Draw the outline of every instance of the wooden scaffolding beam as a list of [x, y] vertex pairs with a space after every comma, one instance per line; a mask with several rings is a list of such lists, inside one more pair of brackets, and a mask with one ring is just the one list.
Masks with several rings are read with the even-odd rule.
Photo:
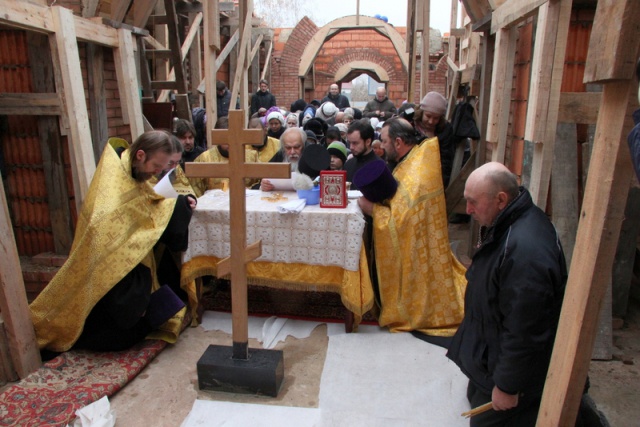
[[632, 169], [625, 137], [633, 125], [630, 112], [636, 105], [633, 76], [633, 65], [629, 58], [637, 59], [640, 49], [640, 40], [637, 36], [637, 23], [640, 18], [640, 3], [635, 0], [600, 0], [597, 7], [585, 70], [585, 82], [603, 83], [602, 100], [597, 122], [595, 139], [574, 251], [560, 321], [537, 424], [538, 426], [573, 425], [576, 418], [584, 385], [588, 371], [600, 306], [611, 278], [611, 271], [619, 236]]

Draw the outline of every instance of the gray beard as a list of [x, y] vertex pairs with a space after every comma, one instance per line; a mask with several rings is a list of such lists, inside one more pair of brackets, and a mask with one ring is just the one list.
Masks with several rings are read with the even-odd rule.
[[297, 172], [298, 170], [298, 161], [291, 161], [293, 162], [289, 162], [291, 167], [291, 171], [293, 172]]

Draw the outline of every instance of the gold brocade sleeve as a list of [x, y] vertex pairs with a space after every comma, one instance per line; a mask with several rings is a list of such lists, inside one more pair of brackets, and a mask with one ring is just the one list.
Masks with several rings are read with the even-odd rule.
[[87, 316], [96, 303], [117, 283], [140, 262], [153, 265], [153, 247], [164, 231], [174, 210], [176, 199], [166, 199], [156, 194], [147, 183], [135, 181], [131, 176], [130, 162], [127, 150], [120, 159], [111, 146], [107, 145], [103, 152], [78, 219], [73, 246], [67, 261], [48, 285], [30, 306], [39, 347], [57, 351], [66, 351], [73, 345], [81, 333]]
[[455, 257], [450, 248], [444, 191], [441, 177], [438, 142], [436, 138], [432, 138], [413, 148], [404, 160], [393, 171], [399, 185], [396, 193], [387, 206], [375, 203], [373, 212], [374, 226], [374, 245], [381, 302], [380, 325], [389, 327], [390, 331], [406, 331], [417, 330], [434, 336], [452, 336], [463, 317], [465, 283], [465, 269]]

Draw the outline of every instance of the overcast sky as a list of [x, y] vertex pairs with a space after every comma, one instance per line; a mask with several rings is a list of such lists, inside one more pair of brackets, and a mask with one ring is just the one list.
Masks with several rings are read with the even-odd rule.
[[[407, 0], [360, 0], [360, 15], [374, 16], [377, 14], [387, 17], [389, 23], [395, 26], [402, 27], [406, 27], [407, 11]], [[314, 3], [310, 8], [317, 25], [321, 26], [335, 19], [345, 16], [356, 14], [357, 0], [321, 0]], [[430, 27], [441, 31], [441, 33], [449, 32], [450, 26], [451, 0], [432, 0], [430, 14]]]

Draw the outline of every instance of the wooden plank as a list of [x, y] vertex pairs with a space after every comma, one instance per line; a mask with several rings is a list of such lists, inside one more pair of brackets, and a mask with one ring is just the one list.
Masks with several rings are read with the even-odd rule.
[[60, 115], [62, 110], [59, 97], [56, 93], [0, 93], [0, 114], [7, 115]]
[[[475, 163], [470, 159], [468, 163], [473, 164], [476, 168], [485, 163], [486, 155], [486, 138], [489, 120], [489, 116], [492, 86], [491, 84], [494, 67], [493, 59], [495, 55], [495, 48], [496, 36], [491, 34], [487, 29], [483, 35], [483, 41], [480, 54], [482, 64], [480, 92], [477, 105], [479, 118], [477, 123], [481, 137], [474, 152], [473, 150], [471, 155], [475, 155]], [[478, 222], [471, 218], [469, 227], [467, 255], [471, 258], [475, 252], [479, 226]]]
[[476, 22], [482, 18], [491, 11], [490, 6], [487, 0], [462, 0], [463, 5], [468, 15], [472, 22]]
[[240, 105], [249, 105], [244, 100], [246, 96], [246, 90], [241, 92], [241, 85], [246, 87], [242, 82], [246, 74], [245, 70], [246, 64], [247, 52], [250, 40], [251, 28], [251, 16], [247, 15], [243, 25], [237, 64], [237, 69], [235, 73], [232, 89], [232, 94], [231, 99], [236, 100], [240, 93], [241, 101]]
[[261, 73], [260, 79], [264, 80], [265, 79], [267, 78], [267, 74], [270, 70], [271, 58], [273, 47], [273, 41], [268, 41], [269, 44], [267, 52], [265, 59], [264, 66]]
[[479, 64], [474, 64], [467, 67], [461, 71], [461, 75], [460, 82], [462, 84], [468, 84], [472, 82], [480, 79], [482, 66]]
[[89, 18], [94, 17], [97, 15], [98, 7], [101, 1], [102, 0], [82, 0], [82, 16], [86, 18]]
[[491, 83], [491, 97], [489, 109], [489, 122], [487, 126], [486, 141], [493, 144], [492, 155], [492, 161], [504, 163], [504, 159], [506, 148], [506, 143], [509, 121], [509, 115], [511, 99], [512, 80], [515, 56], [517, 37], [517, 31], [515, 27], [510, 29], [506, 28], [499, 31], [496, 35], [496, 46], [494, 57], [493, 73]]
[[[246, 27], [250, 27], [246, 37], [242, 37], [242, 49], [246, 52], [241, 52], [238, 59], [236, 73], [234, 77], [234, 81], [238, 74], [240, 74], [239, 94], [240, 104], [243, 108], [245, 116], [245, 122], [247, 124], [249, 109], [245, 107], [250, 105], [250, 97], [248, 79], [248, 72], [250, 65], [248, 57], [250, 53], [251, 43], [252, 24], [253, 20], [251, 19], [253, 11], [253, 0], [239, 0], [239, 16], [244, 18], [239, 19], [240, 24], [241, 34], [246, 33]], [[231, 99], [238, 99], [233, 96]], [[240, 55], [243, 56], [241, 61]]]
[[252, 62], [256, 57], [256, 55], [260, 47], [260, 45], [263, 39], [263, 35], [260, 34], [257, 38], [258, 39], [253, 42], [253, 47], [251, 50], [249, 57], [249, 61]]
[[[66, 174], [64, 165], [65, 161], [62, 146], [62, 142], [56, 117], [41, 116], [37, 118], [38, 133], [42, 158], [47, 201], [55, 254], [68, 254], [72, 246], [74, 226], [70, 210]], [[39, 93], [55, 91], [55, 79], [53, 69], [52, 53], [49, 47], [49, 37], [32, 32], [28, 32], [27, 37], [29, 61], [34, 91]], [[56, 99], [60, 99], [55, 93]]]
[[[4, 0], [0, 0], [0, 9], [2, 12], [0, 15], [0, 24], [6, 25], [15, 28], [20, 28], [45, 34], [51, 34], [56, 31], [52, 23], [52, 13], [51, 8], [42, 6], [24, 1]], [[75, 28], [75, 33], [78, 40], [89, 42], [111, 47], [117, 46], [117, 37], [114, 29], [78, 16], [74, 16], [73, 20]]]
[[[540, 8], [533, 63], [530, 69], [538, 71], [532, 74], [525, 132], [525, 140], [534, 141], [534, 152], [529, 190], [535, 204], [545, 211], [547, 202], [558, 115], [559, 100], [565, 61], [565, 56], [571, 16], [572, 0], [551, 0]], [[539, 48], [543, 49], [537, 53]], [[553, 61], [548, 60], [553, 57]]]
[[102, 47], [92, 44], [87, 44], [86, 49], [88, 91], [91, 116], [90, 122], [94, 153], [96, 159], [100, 158], [103, 149], [106, 144], [109, 137], [109, 129], [107, 117], [107, 112], [104, 77], [104, 51]]
[[636, 64], [635, 47], [638, 36], [638, 20], [640, 16], [640, 2], [636, 0], [599, 0], [598, 2], [590, 40], [584, 76], [584, 83], [600, 83], [617, 79], [630, 79], [634, 74]]
[[122, 22], [125, 18], [128, 11], [131, 6], [132, 0], [110, 0], [111, 6], [111, 11], [110, 18], [117, 22]]
[[100, 22], [96, 22], [76, 16], [74, 16], [74, 22], [76, 30], [76, 36], [79, 41], [87, 42], [109, 47], [114, 48], [116, 47], [118, 42], [117, 35], [117, 30]]
[[500, 29], [512, 27], [535, 14], [538, 9], [549, 0], [507, 0], [492, 13], [491, 22], [491, 33], [495, 33]]
[[631, 89], [636, 87], [629, 80], [609, 83], [604, 86], [593, 151], [573, 256], [556, 339], [542, 399], [541, 408], [537, 422], [537, 426], [574, 425], [588, 371], [600, 306], [611, 276], [611, 269], [619, 234], [623, 213], [619, 207], [624, 203], [632, 173], [629, 151], [624, 140], [631, 126], [629, 100], [636, 95]]
[[156, 4], [158, 0], [136, 0], [133, 5], [133, 25], [137, 27], [144, 28], [147, 24], [149, 17], [153, 11]]
[[133, 47], [133, 42], [131, 33], [123, 29], [118, 30], [119, 43], [119, 47], [114, 50], [114, 58], [119, 91], [121, 98], [121, 105], [124, 123], [129, 124], [131, 132], [132, 140], [134, 140], [144, 132], [144, 125], [142, 119], [142, 109], [140, 100], [139, 87]]
[[151, 36], [145, 36], [143, 39], [148, 45], [154, 49], [159, 50], [164, 50], [166, 47], [162, 43]]
[[552, 189], [551, 194], [553, 210], [551, 219], [556, 228], [564, 250], [567, 266], [571, 262], [575, 241], [578, 223], [579, 204], [578, 199], [578, 152], [577, 129], [576, 124], [559, 123], [557, 127], [556, 143], [554, 149], [551, 185]]
[[[416, 51], [417, 41], [415, 9], [416, 9], [415, 0], [407, 0], [408, 4], [408, 13], [407, 30], [407, 37], [408, 41], [406, 49], [408, 53], [408, 67], [407, 98], [408, 102], [413, 103], [415, 100], [416, 60]], [[299, 97], [303, 98], [304, 93]]]
[[188, 121], [192, 121], [192, 117], [190, 105], [189, 100], [189, 93], [181, 94], [180, 93], [175, 95], [176, 112], [179, 119], [183, 119]]
[[446, 59], [451, 72], [453, 75], [453, 79], [450, 88], [449, 93], [449, 97], [447, 106], [447, 110], [445, 114], [445, 118], [450, 122], [452, 116], [456, 101], [458, 90], [460, 83], [460, 73], [456, 65], [448, 55]]
[[[200, 25], [195, 27], [197, 30], [190, 49], [189, 48], [190, 81], [191, 95], [193, 100], [198, 100], [197, 105], [202, 107], [204, 104], [204, 98], [198, 90], [198, 87], [202, 79], [202, 70], [203, 64], [201, 55], [203, 51], [202, 49]], [[199, 16], [202, 21], [204, 16], [202, 12], [189, 15], [190, 28], [194, 28], [194, 22]]]
[[422, 26], [416, 26], [417, 30], [421, 32], [422, 41], [421, 64], [421, 74], [420, 97], [421, 100], [429, 91], [429, 73], [430, 53], [429, 49], [430, 43], [430, 29], [429, 25], [430, 19], [430, 1], [424, 1], [419, 3], [419, 9], [422, 9]]
[[7, 201], [1, 176], [0, 177], [0, 309], [6, 328], [12, 364], [19, 377], [23, 378], [40, 367], [41, 362], [30, 312], [28, 306], [26, 292], [22, 275], [19, 257], [8, 209]]
[[72, 170], [74, 181], [74, 190], [77, 212], [81, 212], [81, 207], [86, 195], [95, 170], [96, 161], [93, 153], [91, 136], [77, 41], [73, 16], [71, 10], [58, 6], [52, 6], [52, 22], [57, 33], [54, 37], [57, 47], [57, 57], [52, 62], [58, 62], [63, 83], [63, 95], [65, 99], [66, 114], [69, 119], [69, 140]]
[[250, 64], [251, 81], [253, 86], [251, 90], [252, 93], [257, 91], [259, 89], [260, 71], [260, 55], [257, 54], [260, 47], [260, 45], [262, 38], [262, 34], [256, 37], [255, 33], [252, 37], [253, 48], [251, 50], [248, 61]]
[[215, 37], [219, 37], [220, 27], [220, 19], [218, 11], [218, 2], [204, 2], [204, 16], [205, 22], [204, 27], [204, 51], [203, 55], [204, 61], [204, 88], [205, 96], [212, 101], [205, 103], [207, 118], [206, 128], [207, 144], [211, 146], [211, 135], [214, 125], [217, 121], [217, 102], [213, 102], [216, 91], [216, 78], [205, 78], [208, 76], [216, 76], [218, 69], [216, 66], [216, 56], [219, 49], [215, 41]]
[[416, 0], [407, 0], [407, 11], [406, 26], [407, 30], [405, 34], [405, 38], [406, 52], [409, 53], [411, 52], [410, 47], [412, 44], [413, 34], [415, 26], [416, 4]]
[[209, 36], [207, 39], [207, 46], [215, 52], [215, 53], [219, 52], [221, 47], [220, 31], [219, 0], [211, 3], [208, 8], [204, 8], [206, 16], [208, 18], [205, 24], [205, 28], [207, 28]]
[[601, 96], [601, 92], [578, 92], [572, 93], [563, 91], [560, 95], [560, 99], [558, 115], [558, 123], [565, 123], [595, 124], [597, 120], [600, 104]]

